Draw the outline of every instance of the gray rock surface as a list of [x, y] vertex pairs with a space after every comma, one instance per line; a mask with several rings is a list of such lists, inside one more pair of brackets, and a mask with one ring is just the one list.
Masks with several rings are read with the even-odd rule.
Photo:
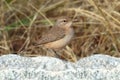
[[81, 59], [78, 62], [74, 63], [73, 63], [50, 57], [32, 57], [34, 58], [28, 57], [23, 57], [16, 55], [11, 54], [7, 55], [4, 55], [0, 57], [0, 80], [120, 80], [120, 58], [111, 57], [107, 55], [101, 55], [103, 54], [95, 55]]

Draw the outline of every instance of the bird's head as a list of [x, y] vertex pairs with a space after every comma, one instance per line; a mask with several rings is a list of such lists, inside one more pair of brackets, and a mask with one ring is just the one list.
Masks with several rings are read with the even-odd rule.
[[58, 19], [55, 25], [55, 26], [66, 29], [71, 27], [72, 23], [72, 21], [68, 21], [67, 19], [59, 19], [59, 21]]

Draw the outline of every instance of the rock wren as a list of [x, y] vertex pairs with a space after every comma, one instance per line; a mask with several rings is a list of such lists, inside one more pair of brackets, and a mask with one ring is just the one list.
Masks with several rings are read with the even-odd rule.
[[58, 19], [55, 25], [55, 26], [52, 27], [49, 31], [42, 35], [42, 36], [38, 42], [38, 44], [42, 45], [46, 48], [53, 49], [54, 50], [58, 50], [64, 47], [69, 43], [72, 38], [74, 34], [74, 31], [72, 27], [72, 21], [68, 21], [67, 19], [59, 19], [59, 21]]

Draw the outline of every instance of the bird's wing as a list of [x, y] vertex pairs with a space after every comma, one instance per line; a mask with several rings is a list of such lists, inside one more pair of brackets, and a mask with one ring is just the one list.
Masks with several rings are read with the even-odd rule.
[[[55, 41], [60, 39], [64, 37], [65, 35], [65, 30], [62, 29], [58, 27], [54, 27], [52, 28], [47, 32], [43, 35], [42, 36], [39, 41], [38, 44], [45, 44], [46, 43]], [[58, 28], [59, 28], [59, 29], [58, 30]]]

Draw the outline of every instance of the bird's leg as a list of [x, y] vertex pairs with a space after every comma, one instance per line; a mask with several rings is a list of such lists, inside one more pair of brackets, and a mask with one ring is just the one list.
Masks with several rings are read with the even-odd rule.
[[53, 50], [53, 51], [58, 59], [59, 58], [60, 58], [61, 55], [59, 54], [61, 54], [59, 50]]
[[58, 51], [52, 49], [44, 48], [42, 49], [44, 50], [48, 53], [46, 54], [52, 56], [60, 57], [59, 53], [60, 54]]

